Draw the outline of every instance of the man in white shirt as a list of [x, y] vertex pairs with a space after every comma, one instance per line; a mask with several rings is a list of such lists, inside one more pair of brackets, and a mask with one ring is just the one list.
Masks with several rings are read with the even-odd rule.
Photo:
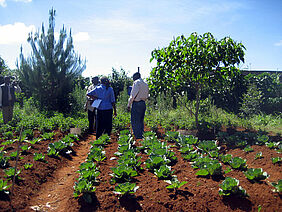
[[5, 124], [12, 120], [13, 116], [13, 108], [15, 100], [15, 92], [20, 93], [21, 91], [21, 89], [17, 83], [15, 82], [11, 84], [11, 79], [9, 76], [5, 76], [7, 77], [4, 77], [4, 84], [1, 85], [0, 92], [0, 107], [2, 107], [3, 118], [4, 124]]
[[[85, 105], [85, 109], [86, 109], [88, 113], [89, 129], [88, 128], [89, 133], [93, 133], [96, 128], [96, 117], [97, 109], [91, 106], [94, 100], [91, 98], [87, 96], [86, 97], [87, 99]], [[87, 92], [86, 95], [99, 85], [99, 79], [96, 75], [96, 77], [93, 77], [91, 81], [92, 81], [92, 84], [87, 88]]]
[[133, 76], [133, 81], [134, 81], [128, 102], [128, 110], [129, 112], [131, 108], [131, 121], [132, 129], [136, 140], [137, 139], [141, 139], [143, 138], [144, 126], [144, 118], [146, 109], [146, 105], [145, 102], [148, 98], [149, 92], [148, 86], [141, 78], [140, 72], [136, 72]]

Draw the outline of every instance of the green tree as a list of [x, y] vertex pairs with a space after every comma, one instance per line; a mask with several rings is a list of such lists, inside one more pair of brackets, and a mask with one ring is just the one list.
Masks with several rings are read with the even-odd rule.
[[75, 79], [79, 77], [85, 68], [85, 61], [82, 61], [80, 57], [74, 51], [73, 41], [71, 33], [71, 30], [68, 37], [65, 27], [61, 29], [58, 41], [55, 40], [55, 10], [51, 9], [49, 12], [49, 24], [47, 33], [45, 33], [45, 29], [43, 23], [42, 26], [41, 33], [29, 34], [28, 41], [32, 47], [33, 53], [29, 58], [25, 59], [21, 49], [20, 59], [19, 74], [24, 90], [28, 96], [33, 96], [38, 102], [41, 109], [64, 112], [69, 111], [70, 107], [70, 93], [73, 91]]
[[161, 91], [174, 93], [182, 96], [187, 92], [187, 88], [191, 87], [195, 89], [196, 103], [195, 110], [191, 111], [194, 115], [197, 128], [199, 129], [198, 113], [199, 113], [200, 100], [203, 89], [208, 86], [211, 87], [226, 80], [231, 80], [235, 73], [240, 71], [234, 66], [244, 60], [244, 50], [245, 48], [242, 43], [237, 43], [229, 37], [226, 37], [218, 41], [213, 36], [211, 33], [206, 33], [202, 35], [198, 35], [197, 33], [192, 33], [187, 39], [182, 35], [171, 41], [168, 47], [153, 50], [151, 61], [156, 60], [157, 64], [152, 70], [150, 74], [149, 83], [150, 88], [156, 93]]
[[113, 88], [115, 95], [116, 98], [118, 98], [121, 92], [125, 89], [130, 85], [132, 84], [132, 79], [129, 77], [128, 76], [125, 70], [122, 67], [119, 72], [117, 69], [113, 68], [112, 67], [112, 72], [109, 76], [109, 79]]

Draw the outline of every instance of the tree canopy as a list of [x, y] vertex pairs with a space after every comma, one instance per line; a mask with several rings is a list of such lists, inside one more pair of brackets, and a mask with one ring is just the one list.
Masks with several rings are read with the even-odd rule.
[[56, 11], [52, 8], [49, 12], [49, 23], [47, 32], [45, 32], [44, 24], [42, 24], [41, 33], [38, 32], [29, 34], [28, 41], [31, 46], [33, 51], [30, 57], [26, 58], [23, 56], [21, 48], [20, 61], [18, 69], [19, 75], [23, 88], [23, 89], [28, 96], [33, 96], [38, 102], [41, 109], [52, 110], [63, 112], [67, 111], [70, 107], [70, 94], [74, 87], [75, 78], [76, 80], [85, 69], [85, 61], [82, 61], [80, 57], [74, 51], [73, 41], [71, 33], [71, 29], [68, 36], [64, 25], [60, 32], [58, 41], [55, 40], [55, 17]]
[[152, 51], [152, 56], [151, 61], [156, 60], [157, 64], [151, 71], [149, 79], [149, 85], [153, 93], [164, 92], [169, 92], [173, 94], [183, 95], [187, 90], [187, 88], [192, 87], [196, 90], [196, 108], [194, 113], [197, 127], [198, 127], [198, 117], [199, 103], [202, 90], [206, 87], [215, 85], [231, 79], [240, 70], [234, 66], [244, 61], [244, 52], [245, 48], [242, 43], [238, 43], [229, 37], [226, 37], [218, 41], [214, 37], [210, 32], [200, 35], [194, 32], [187, 38], [183, 35], [173, 39], [167, 47], [156, 49]]

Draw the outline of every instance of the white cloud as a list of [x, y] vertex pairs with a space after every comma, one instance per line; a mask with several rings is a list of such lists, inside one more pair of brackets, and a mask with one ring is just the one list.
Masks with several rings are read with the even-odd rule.
[[5, 7], [7, 6], [6, 1], [7, 0], [0, 0], [0, 6]]
[[103, 43], [107, 42], [110, 43], [117, 42], [121, 42], [128, 41], [126, 42], [137, 41], [148, 41], [152, 40], [156, 38], [157, 30], [151, 27], [143, 22], [139, 22], [131, 20], [124, 18], [117, 18], [113, 17], [107, 19], [97, 18], [93, 20], [91, 24], [92, 26], [93, 33], [95, 37], [92, 42], [99, 43]]
[[35, 26], [33, 25], [27, 26], [23, 23], [17, 22], [12, 25], [13, 24], [4, 25], [0, 25], [0, 44], [15, 44], [19, 43], [26, 42], [26, 41], [28, 37], [28, 33], [33, 32], [35, 32]]
[[280, 40], [280, 41], [274, 44], [276, 46], [282, 46], [282, 40]]
[[[32, 2], [32, 0], [12, 0], [15, 2], [19, 2], [28, 3]], [[6, 0], [0, 0], [0, 6], [5, 7], [7, 6]]]
[[15, 2], [19, 2], [28, 3], [32, 2], [32, 0], [14, 0]]
[[73, 36], [74, 42], [79, 42], [86, 41], [90, 40], [90, 36], [89, 36], [88, 32], [79, 32], [77, 33]]

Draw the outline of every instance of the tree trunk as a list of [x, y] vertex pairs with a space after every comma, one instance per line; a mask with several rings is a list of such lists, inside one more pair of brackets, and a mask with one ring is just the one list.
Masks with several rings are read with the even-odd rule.
[[200, 92], [201, 90], [199, 84], [197, 84], [196, 87], [196, 102], [195, 115], [195, 119], [197, 130], [199, 131], [200, 128], [199, 123], [198, 117], [199, 113], [200, 100], [201, 92]]

